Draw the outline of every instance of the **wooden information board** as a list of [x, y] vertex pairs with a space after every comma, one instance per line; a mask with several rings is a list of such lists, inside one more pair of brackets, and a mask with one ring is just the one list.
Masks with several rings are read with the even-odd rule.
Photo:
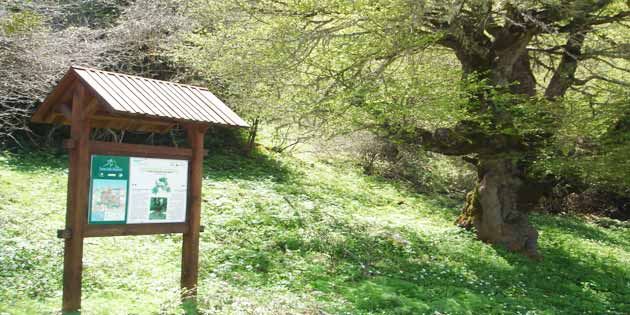
[[[183, 299], [194, 304], [197, 286], [201, 202], [202, 164], [205, 153], [203, 146], [205, 132], [210, 124], [232, 127], [249, 127], [246, 123], [210, 92], [202, 88], [80, 67], [73, 66], [33, 115], [32, 121], [36, 123], [59, 123], [70, 125], [70, 138], [63, 144], [70, 152], [66, 220], [65, 229], [58, 231], [58, 237], [64, 239], [63, 312], [67, 314], [79, 314], [81, 309], [81, 289], [83, 248], [84, 238], [93, 237], [182, 233], [181, 287], [185, 293]], [[96, 141], [91, 138], [92, 128], [106, 128], [163, 133], [177, 126], [183, 127], [187, 134], [187, 147], [171, 147]]]
[[194, 300], [196, 293], [200, 223], [202, 162], [205, 152], [203, 148], [203, 133], [206, 127], [192, 125], [187, 127], [191, 149], [101, 142], [87, 140], [88, 133], [71, 133], [76, 136], [65, 144], [70, 151], [68, 203], [65, 229], [58, 231], [59, 237], [65, 239], [63, 309], [67, 314], [80, 311], [83, 239], [89, 237], [183, 233], [181, 285], [187, 293], [185, 300]]
[[88, 224], [147, 224], [171, 222], [185, 222], [187, 209], [188, 165], [188, 160], [151, 158], [107, 155], [91, 155], [90, 197], [88, 219]]

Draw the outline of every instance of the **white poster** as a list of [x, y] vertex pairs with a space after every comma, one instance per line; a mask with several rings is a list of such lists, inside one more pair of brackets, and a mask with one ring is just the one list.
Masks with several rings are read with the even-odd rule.
[[187, 201], [188, 161], [182, 160], [144, 158], [130, 157], [129, 191], [128, 195], [127, 224], [148, 223], [185, 222], [186, 218]]

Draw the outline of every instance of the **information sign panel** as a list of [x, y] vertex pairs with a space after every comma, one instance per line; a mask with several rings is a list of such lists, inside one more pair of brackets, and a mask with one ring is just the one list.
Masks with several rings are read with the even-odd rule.
[[185, 222], [187, 205], [188, 160], [146, 158], [136, 157], [101, 155], [92, 155], [90, 186], [90, 194], [88, 224], [133, 224], [179, 222]]

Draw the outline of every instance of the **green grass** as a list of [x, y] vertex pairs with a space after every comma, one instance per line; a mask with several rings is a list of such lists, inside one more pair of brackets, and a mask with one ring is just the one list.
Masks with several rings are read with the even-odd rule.
[[[473, 234], [452, 226], [460, 205], [452, 200], [416, 194], [397, 184], [361, 174], [350, 162], [267, 154], [249, 158], [228, 154], [214, 154], [205, 161], [202, 223], [206, 228], [201, 238], [199, 312], [203, 314], [526, 314], [630, 314], [630, 228], [625, 224], [595, 224], [570, 216], [534, 215], [532, 219], [540, 231], [540, 251], [545, 257], [540, 263], [476, 241]], [[65, 158], [44, 154], [14, 155], [6, 153], [0, 155], [0, 314], [53, 314], [60, 308], [63, 243], [55, 237], [56, 229], [63, 228], [67, 175]], [[178, 299], [181, 235], [87, 238], [84, 254], [83, 314], [177, 314], [182, 312]]]

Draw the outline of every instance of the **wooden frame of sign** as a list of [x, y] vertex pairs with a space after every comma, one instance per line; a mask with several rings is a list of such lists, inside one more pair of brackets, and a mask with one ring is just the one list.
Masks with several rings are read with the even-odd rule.
[[[181, 273], [181, 287], [185, 293], [183, 300], [194, 302], [197, 288], [200, 224], [202, 175], [203, 158], [206, 153], [203, 147], [204, 141], [204, 133], [210, 124], [215, 122], [194, 121], [163, 117], [128, 117], [112, 111], [105, 97], [93, 85], [99, 83], [86, 80], [72, 71], [98, 71], [73, 67], [47, 99], [37, 110], [32, 120], [39, 123], [53, 123], [59, 121], [70, 126], [70, 137], [63, 145], [70, 151], [66, 221], [65, 229], [58, 231], [58, 237], [65, 240], [64, 251], [63, 296], [62, 311], [66, 313], [79, 313], [81, 308], [82, 264], [84, 238], [91, 237], [177, 233], [183, 234]], [[89, 224], [88, 214], [90, 194], [91, 155], [105, 155], [184, 160], [188, 161], [188, 175], [186, 209], [185, 222], [126, 224]], [[187, 131], [188, 148], [129, 144], [95, 141], [90, 138], [92, 127], [164, 132], [179, 124]], [[177, 92], [170, 86], [161, 95], [166, 98], [167, 93], [171, 93], [172, 107], [183, 111], [184, 102], [172, 96], [182, 92]], [[125, 79], [128, 83], [143, 78], [129, 77]], [[153, 81], [154, 86], [148, 92], [159, 93]], [[247, 127], [246, 123], [241, 121], [235, 127]], [[134, 91], [131, 87], [126, 90], [128, 95]], [[118, 93], [126, 92], [119, 85]], [[201, 108], [193, 108], [197, 113], [201, 112]], [[214, 111], [221, 110], [225, 112], [225, 108], [220, 107]], [[175, 84], [155, 81], [162, 84]], [[135, 90], [138, 95], [143, 91]], [[192, 105], [202, 105], [198, 102]], [[188, 89], [195, 88], [183, 86]]]
[[[81, 291], [83, 244], [84, 237], [161, 234], [166, 233], [183, 233], [181, 280], [181, 286], [187, 293], [187, 297], [194, 298], [197, 284], [201, 202], [202, 163], [204, 154], [203, 144], [204, 134], [207, 126], [191, 124], [185, 126], [190, 149], [90, 141], [91, 129], [88, 108], [80, 105], [85, 97], [84, 89], [80, 88], [74, 93], [72, 110], [71, 137], [66, 146], [70, 152], [66, 222], [66, 229], [58, 233], [65, 239], [63, 289], [63, 311], [75, 312], [81, 309]], [[176, 158], [189, 160], [189, 180], [188, 211], [185, 223], [123, 224], [87, 225], [90, 172], [90, 158], [92, 154], [124, 155], [159, 158]]]

